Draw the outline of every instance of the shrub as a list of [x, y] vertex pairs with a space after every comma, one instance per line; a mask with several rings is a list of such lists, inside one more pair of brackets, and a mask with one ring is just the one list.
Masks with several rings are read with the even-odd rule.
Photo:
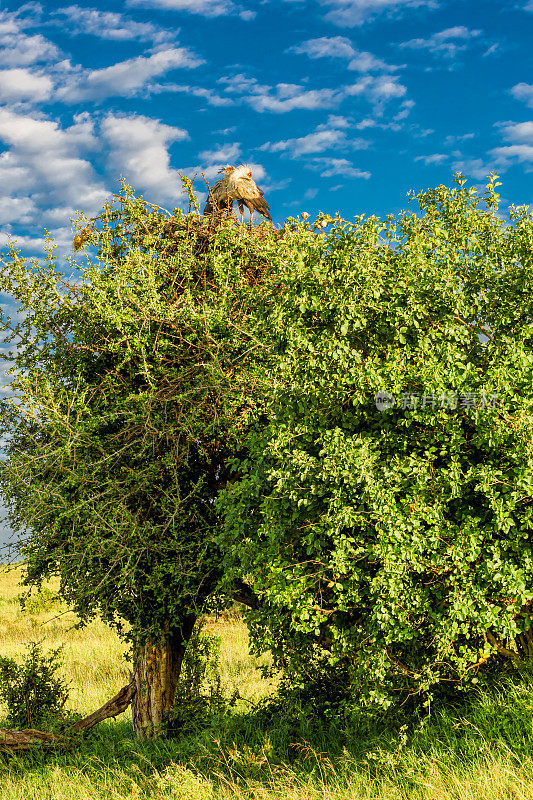
[[533, 638], [530, 624], [533, 594], [533, 216], [527, 207], [512, 207], [509, 225], [501, 219], [494, 177], [482, 196], [458, 175], [455, 188], [440, 187], [417, 196], [421, 211], [378, 219], [337, 220], [320, 248], [300, 246], [299, 258], [281, 267], [279, 279], [284, 289], [264, 320], [277, 339], [276, 358], [264, 398], [264, 415], [249, 438], [247, 456], [238, 463], [239, 477], [225, 492], [227, 577], [247, 573], [260, 602], [248, 616], [255, 650], [271, 650], [294, 686], [310, 684], [329, 670], [343, 676], [345, 700], [384, 707], [426, 694], [440, 685], [468, 686], [487, 666], [533, 660]]
[[35, 728], [43, 730], [59, 727], [65, 719], [63, 709], [68, 696], [68, 686], [58, 674], [61, 664], [61, 647], [44, 654], [39, 643], [32, 642], [28, 645], [26, 658], [19, 664], [13, 659], [0, 656], [0, 697], [7, 704], [8, 712], [6, 722], [10, 728]]
[[38, 591], [32, 594], [21, 594], [16, 598], [19, 603], [22, 611], [31, 614], [36, 614], [49, 612], [59, 607], [61, 601], [58, 593], [43, 585]]
[[221, 637], [210, 634], [204, 634], [201, 619], [196, 625], [190, 639], [184, 656], [174, 706], [168, 727], [168, 732], [182, 735], [201, 729], [223, 715], [234, 702], [236, 698], [226, 699], [223, 693], [219, 665]]

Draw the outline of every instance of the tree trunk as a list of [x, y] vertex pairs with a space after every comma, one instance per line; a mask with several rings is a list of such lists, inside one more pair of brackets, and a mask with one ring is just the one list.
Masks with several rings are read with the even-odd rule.
[[136, 691], [132, 703], [132, 714], [133, 728], [138, 738], [155, 738], [164, 735], [167, 721], [173, 706], [184, 654], [196, 620], [195, 615], [188, 615], [180, 627], [173, 627], [168, 623], [166, 627], [167, 633], [156, 641], [149, 639], [137, 648], [134, 657], [134, 676]]

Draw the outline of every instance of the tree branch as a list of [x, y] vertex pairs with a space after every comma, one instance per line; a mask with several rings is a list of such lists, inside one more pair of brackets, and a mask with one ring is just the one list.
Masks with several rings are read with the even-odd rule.
[[15, 751], [28, 750], [40, 745], [42, 747], [56, 747], [67, 748], [72, 742], [71, 736], [87, 731], [104, 720], [124, 712], [131, 703], [136, 691], [135, 681], [132, 680], [128, 685], [121, 688], [119, 692], [99, 709], [75, 723], [63, 734], [56, 734], [30, 729], [25, 729], [20, 731], [4, 729], [0, 729], [0, 750], [10, 750]]
[[238, 602], [251, 608], [257, 608], [259, 605], [259, 599], [250, 586], [243, 581], [235, 581], [233, 585], [232, 597], [234, 601]]
[[68, 730], [72, 733], [77, 733], [82, 731], [86, 731], [108, 718], [113, 718], [119, 714], [123, 713], [131, 703], [136, 692], [136, 684], [133, 678], [129, 684], [121, 688], [119, 692], [99, 709], [76, 723]]
[[520, 655], [516, 651], [510, 650], [503, 645], [501, 641], [497, 638], [488, 630], [485, 634], [487, 641], [496, 649], [498, 653], [511, 659], [517, 661], [521, 661]]
[[0, 729], [0, 750], [10, 750], [15, 751], [28, 750], [40, 745], [43, 747], [67, 747], [68, 741], [66, 738], [57, 734], [47, 733], [31, 729], [27, 729], [19, 731]]

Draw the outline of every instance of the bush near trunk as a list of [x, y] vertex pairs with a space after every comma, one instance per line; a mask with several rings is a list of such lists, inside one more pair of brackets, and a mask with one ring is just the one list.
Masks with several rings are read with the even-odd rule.
[[57, 730], [71, 720], [72, 715], [64, 712], [64, 706], [68, 698], [69, 687], [59, 673], [62, 666], [61, 647], [44, 653], [40, 643], [33, 642], [28, 645], [26, 657], [20, 663], [10, 658], [0, 657], [0, 697], [7, 707], [6, 723], [10, 726], [24, 728], [40, 728], [46, 730]]
[[[327, 685], [328, 670], [337, 685], [341, 675], [346, 699], [383, 708], [452, 684], [461, 689], [475, 682], [484, 668], [533, 660], [533, 543], [533, 215], [528, 207], [512, 207], [508, 223], [500, 216], [496, 175], [481, 194], [458, 174], [454, 188], [441, 187], [417, 195], [419, 209], [380, 219], [336, 220], [322, 247], [300, 245], [300, 259], [281, 264], [282, 293], [264, 318], [277, 352], [263, 406], [264, 417], [249, 436], [247, 456], [234, 464], [238, 480], [227, 486], [220, 505], [226, 516], [222, 548], [226, 556], [226, 579], [245, 573], [261, 602], [247, 614], [256, 651], [270, 649], [292, 686]], [[376, 393], [392, 394], [396, 403], [376, 405]]]

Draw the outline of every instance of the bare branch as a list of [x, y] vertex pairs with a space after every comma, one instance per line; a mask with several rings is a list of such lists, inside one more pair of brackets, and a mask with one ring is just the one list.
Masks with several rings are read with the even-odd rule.
[[134, 679], [128, 685], [121, 688], [119, 692], [99, 709], [75, 723], [63, 734], [48, 733], [32, 729], [17, 730], [0, 729], [0, 750], [18, 751], [31, 749], [38, 746], [45, 747], [67, 748], [72, 742], [72, 736], [89, 730], [104, 720], [115, 717], [126, 710], [131, 703], [136, 691], [136, 685]]

